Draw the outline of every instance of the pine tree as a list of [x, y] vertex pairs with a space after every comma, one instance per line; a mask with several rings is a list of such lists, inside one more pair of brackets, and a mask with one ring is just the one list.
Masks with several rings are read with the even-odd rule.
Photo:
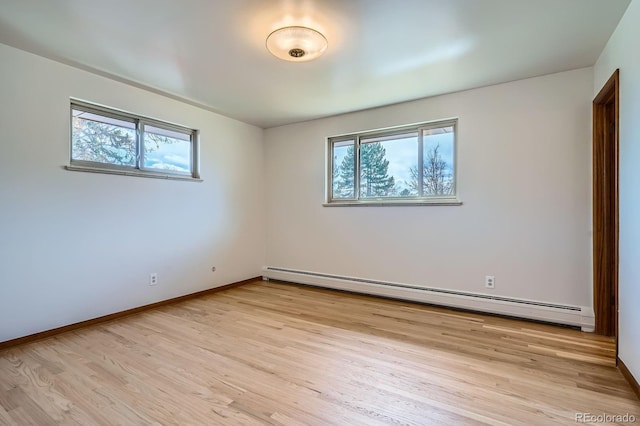
[[[393, 177], [388, 175], [388, 171], [389, 161], [385, 159], [386, 152], [385, 148], [379, 142], [371, 143], [362, 144], [361, 148], [360, 165], [360, 197], [378, 197], [394, 195], [395, 182]], [[349, 198], [354, 197], [354, 161], [355, 151], [354, 146], [349, 146], [340, 166], [333, 169], [333, 189], [334, 197], [339, 198]]]
[[366, 143], [361, 145], [360, 166], [360, 197], [379, 197], [393, 195], [393, 192], [395, 184], [394, 177], [388, 175], [388, 171], [389, 161], [385, 159], [386, 154], [386, 150], [379, 141], [374, 143]]
[[354, 198], [354, 151], [355, 151], [353, 146], [348, 146], [346, 155], [344, 156], [340, 166], [334, 169], [334, 196], [337, 196], [341, 198]]

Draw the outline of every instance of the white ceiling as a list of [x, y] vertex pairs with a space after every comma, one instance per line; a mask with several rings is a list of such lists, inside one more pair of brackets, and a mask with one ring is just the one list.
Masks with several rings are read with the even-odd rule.
[[[165, 93], [248, 123], [268, 127], [577, 68], [593, 65], [628, 5], [629, 0], [155, 0], [0, 0], [0, 42]], [[326, 54], [317, 60], [304, 63], [285, 62], [272, 57], [264, 47], [267, 34], [284, 25], [305, 25], [321, 31], [330, 42]]]

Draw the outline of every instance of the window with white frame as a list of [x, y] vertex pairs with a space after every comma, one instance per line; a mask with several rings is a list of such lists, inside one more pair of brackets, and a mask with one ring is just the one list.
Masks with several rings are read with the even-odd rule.
[[70, 170], [91, 171], [152, 177], [184, 179], [198, 179], [198, 157], [197, 131], [192, 129], [107, 108], [76, 101], [71, 101], [71, 147]]
[[456, 135], [457, 119], [447, 120], [328, 138], [327, 205], [404, 204], [460, 204], [456, 192]]

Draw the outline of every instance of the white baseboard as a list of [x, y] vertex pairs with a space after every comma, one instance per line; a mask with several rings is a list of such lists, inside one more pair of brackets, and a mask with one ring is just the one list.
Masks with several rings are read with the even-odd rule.
[[280, 267], [266, 266], [263, 270], [263, 277], [273, 279], [334, 289], [425, 303], [443, 306], [504, 315], [521, 318], [579, 327], [584, 331], [592, 332], [594, 328], [594, 313], [591, 307], [567, 305], [554, 303], [510, 298], [479, 293], [473, 293], [437, 288], [425, 287], [393, 282], [386, 282], [360, 278], [340, 276], [315, 272], [289, 269]]

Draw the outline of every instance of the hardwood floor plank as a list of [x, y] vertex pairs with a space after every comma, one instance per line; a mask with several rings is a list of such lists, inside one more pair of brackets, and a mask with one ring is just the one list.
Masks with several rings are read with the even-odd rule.
[[[20, 426], [13, 419], [5, 409], [1, 406], [0, 407], [0, 425], [7, 426]], [[1, 394], [3, 392], [1, 391], [0, 391]]]
[[47, 424], [92, 425], [128, 424], [197, 425], [374, 425], [403, 424], [414, 425], [491, 424], [498, 425], [575, 424], [576, 412], [631, 414], [640, 419], [640, 402], [615, 366], [615, 341], [570, 329], [281, 283], [257, 282], [84, 328], [0, 352], [0, 425]]

